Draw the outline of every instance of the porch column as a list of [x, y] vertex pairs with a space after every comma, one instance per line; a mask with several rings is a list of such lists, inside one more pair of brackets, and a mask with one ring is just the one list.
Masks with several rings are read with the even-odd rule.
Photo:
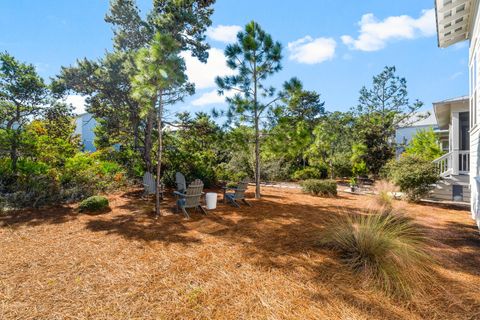
[[454, 175], [458, 175], [459, 173], [459, 161], [460, 139], [460, 129], [459, 112], [452, 112], [451, 116], [452, 122], [451, 132], [452, 136], [451, 143], [452, 143], [451, 147], [452, 153], [452, 174]]

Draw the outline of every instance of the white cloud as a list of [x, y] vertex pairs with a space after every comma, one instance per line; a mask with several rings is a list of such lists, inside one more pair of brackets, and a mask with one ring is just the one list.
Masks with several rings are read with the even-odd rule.
[[454, 80], [463, 75], [463, 72], [457, 72], [455, 73], [450, 76], [450, 80]]
[[227, 67], [225, 57], [222, 50], [215, 48], [211, 48], [209, 51], [208, 63], [201, 63], [197, 58], [191, 57], [191, 55], [185, 52], [181, 54], [185, 60], [187, 70], [186, 71], [189, 81], [195, 83], [197, 89], [211, 88], [215, 86], [215, 77], [235, 74], [233, 70]]
[[74, 107], [74, 112], [77, 114], [82, 114], [86, 112], [85, 109], [85, 101], [86, 97], [79, 95], [69, 95], [64, 99], [65, 103], [70, 104]]
[[300, 63], [311, 64], [316, 64], [321, 63], [325, 61], [330, 60], [334, 57], [335, 53], [336, 45], [336, 41], [331, 38], [325, 38], [321, 37], [315, 39], [310, 36], [306, 36], [293, 42], [288, 43], [288, 49], [290, 52], [289, 58]]
[[388, 17], [381, 21], [376, 18], [374, 14], [370, 13], [363, 15], [359, 23], [360, 29], [360, 34], [356, 40], [351, 36], [345, 35], [341, 37], [342, 42], [351, 49], [363, 51], [376, 51], [384, 48], [388, 42], [392, 40], [411, 39], [422, 37], [428, 37], [436, 34], [436, 25], [434, 8], [427, 10], [423, 10], [421, 16], [416, 19], [406, 15]]
[[231, 97], [235, 94], [231, 91], [228, 91], [223, 94], [225, 95], [218, 95], [217, 90], [213, 90], [204, 93], [198, 98], [192, 101], [192, 105], [197, 106], [201, 106], [213, 104], [221, 104], [225, 102], [225, 98], [227, 97]]
[[235, 42], [237, 33], [242, 29], [240, 26], [234, 25], [219, 25], [215, 27], [209, 27], [206, 32], [206, 35], [210, 38], [217, 41], [227, 43]]

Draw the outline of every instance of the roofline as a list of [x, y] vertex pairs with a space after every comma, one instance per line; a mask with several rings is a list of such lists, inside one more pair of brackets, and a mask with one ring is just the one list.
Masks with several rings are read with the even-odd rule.
[[439, 125], [435, 124], [427, 124], [415, 125], [414, 124], [406, 126], [398, 127], [398, 129], [406, 128], [410, 128], [425, 127], [434, 127]]
[[434, 102], [432, 103], [433, 105], [444, 104], [451, 103], [460, 102], [464, 100], [469, 100], [470, 96], [468, 95], [462, 95], [464, 96], [460, 96], [443, 100]]

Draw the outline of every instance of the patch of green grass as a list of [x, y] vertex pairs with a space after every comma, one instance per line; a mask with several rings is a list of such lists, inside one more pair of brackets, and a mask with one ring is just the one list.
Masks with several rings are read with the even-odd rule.
[[102, 211], [108, 208], [109, 204], [109, 202], [107, 198], [103, 196], [92, 196], [82, 201], [79, 206], [80, 211], [87, 212], [97, 212]]

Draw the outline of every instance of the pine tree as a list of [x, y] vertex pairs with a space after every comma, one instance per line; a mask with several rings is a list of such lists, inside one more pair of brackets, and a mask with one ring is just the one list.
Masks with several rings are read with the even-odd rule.
[[160, 215], [160, 196], [162, 151], [162, 136], [164, 107], [181, 100], [187, 95], [192, 94], [194, 90], [193, 85], [187, 82], [187, 78], [185, 74], [185, 61], [180, 57], [181, 45], [170, 36], [157, 33], [151, 43], [150, 47], [139, 50], [136, 59], [137, 72], [132, 81], [133, 89], [133, 97], [140, 102], [143, 107], [144, 113], [151, 115], [156, 116], [158, 135], [158, 144], [156, 174], [156, 216]]
[[229, 119], [252, 124], [255, 132], [254, 136], [255, 144], [255, 181], [256, 185], [255, 196], [257, 199], [261, 197], [260, 190], [260, 126], [260, 122], [263, 112], [279, 98], [275, 96], [275, 89], [272, 87], [267, 87], [264, 83], [267, 78], [281, 69], [282, 47], [279, 42], [274, 42], [271, 36], [264, 31], [256, 22], [252, 21], [246, 25], [244, 30], [238, 33], [236, 43], [228, 45], [225, 50], [225, 55], [227, 58], [227, 65], [233, 70], [238, 71], [235, 75], [222, 78], [218, 77], [216, 79], [220, 94], [224, 94], [227, 91], [232, 91], [236, 94], [232, 97], [225, 98], [229, 104], [229, 108], [226, 114]]

